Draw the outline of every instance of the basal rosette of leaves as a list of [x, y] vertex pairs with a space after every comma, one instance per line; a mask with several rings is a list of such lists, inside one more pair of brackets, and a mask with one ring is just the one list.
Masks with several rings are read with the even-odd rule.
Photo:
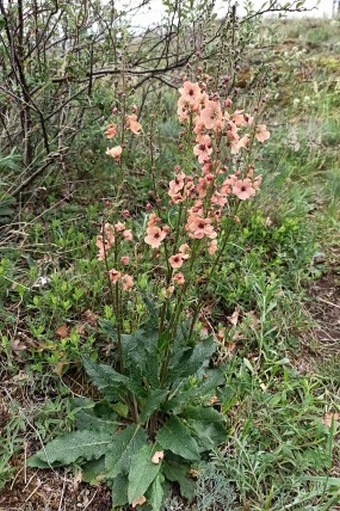
[[[91, 381], [101, 394], [102, 400], [74, 399], [75, 431], [53, 440], [29, 460], [29, 466], [42, 468], [67, 465], [82, 466], [82, 479], [92, 483], [104, 480], [111, 485], [113, 506], [119, 508], [128, 504], [156, 511], [161, 509], [163, 500], [172, 484], [178, 484], [182, 496], [190, 500], [193, 494], [194, 481], [190, 476], [190, 469], [226, 439], [225, 419], [219, 405], [225, 382], [223, 367], [214, 367], [213, 357], [218, 345], [219, 335], [212, 329], [209, 336], [202, 336], [199, 319], [205, 296], [219, 273], [231, 234], [239, 224], [237, 213], [241, 204], [256, 195], [261, 183], [261, 176], [256, 176], [253, 164], [255, 147], [270, 137], [265, 125], [259, 123], [260, 110], [253, 116], [233, 108], [232, 101], [214, 92], [208, 93], [206, 83], [212, 83], [211, 77], [205, 76], [205, 81], [192, 82], [186, 78], [179, 92], [178, 109], [179, 121], [183, 126], [179, 147], [178, 164], [166, 190], [159, 185], [153, 164], [152, 143], [150, 156], [153, 187], [150, 201], [147, 205], [144, 225], [126, 209], [103, 222], [96, 241], [98, 256], [106, 273], [114, 319], [101, 321], [102, 329], [116, 349], [112, 366], [99, 363], [90, 357], [84, 358], [84, 367]], [[137, 107], [132, 105], [130, 114], [124, 96], [120, 110], [115, 108], [113, 121], [107, 126], [106, 137], [114, 143], [106, 152], [115, 162], [118, 182], [116, 204], [120, 202], [125, 176], [124, 157], [127, 150], [126, 137], [142, 134], [142, 127], [137, 116]], [[129, 309], [140, 306], [141, 296], [146, 312], [140, 326], [129, 325]], [[147, 285], [141, 283], [140, 270], [147, 275]]]

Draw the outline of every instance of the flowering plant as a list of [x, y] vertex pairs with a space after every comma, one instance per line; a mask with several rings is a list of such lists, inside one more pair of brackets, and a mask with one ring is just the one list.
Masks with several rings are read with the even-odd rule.
[[[39, 467], [77, 462], [83, 466], [83, 479], [93, 481], [103, 477], [112, 484], [113, 505], [149, 506], [156, 511], [161, 507], [167, 481], [179, 483], [182, 496], [190, 498], [192, 493], [191, 465], [225, 439], [224, 417], [219, 410], [219, 393], [223, 391], [224, 375], [222, 367], [213, 367], [212, 358], [218, 346], [218, 334], [203, 335], [200, 326], [200, 311], [213, 278], [219, 273], [233, 228], [240, 222], [237, 213], [241, 204], [255, 196], [261, 184], [261, 176], [256, 174], [250, 157], [257, 142], [261, 144], [270, 137], [266, 125], [258, 123], [259, 111], [252, 116], [239, 109], [233, 110], [232, 100], [215, 93], [209, 94], [206, 82], [212, 82], [207, 75], [204, 80], [194, 83], [186, 79], [179, 90], [178, 109], [179, 122], [183, 125], [179, 145], [179, 162], [165, 192], [158, 186], [151, 154], [152, 198], [146, 206], [145, 228], [141, 230], [140, 221], [127, 208], [111, 222], [104, 221], [97, 236], [98, 260], [102, 261], [107, 277], [114, 319], [102, 321], [102, 327], [115, 346], [116, 357], [113, 367], [98, 363], [90, 357], [84, 358], [84, 366], [93, 383], [103, 396], [103, 401], [75, 400], [76, 431], [53, 441], [31, 458], [30, 465]], [[139, 135], [143, 129], [137, 118], [136, 106], [128, 116], [124, 99], [120, 124], [113, 122], [106, 127], [106, 139], [121, 138], [107, 153], [116, 162], [120, 183], [123, 179], [127, 132]], [[140, 328], [133, 328], [128, 319], [130, 309], [141, 308], [142, 302], [145, 306]], [[142, 263], [146, 269], [147, 281], [141, 279], [137, 271]], [[118, 202], [123, 188], [117, 186]]]

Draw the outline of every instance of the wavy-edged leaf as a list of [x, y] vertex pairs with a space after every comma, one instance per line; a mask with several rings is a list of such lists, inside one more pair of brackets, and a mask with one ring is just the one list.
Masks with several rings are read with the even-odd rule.
[[93, 410], [79, 410], [75, 415], [75, 425], [77, 430], [88, 430], [101, 432], [114, 433], [117, 429], [119, 423], [112, 420], [107, 420], [97, 416]]
[[158, 432], [156, 437], [158, 442], [163, 449], [168, 450], [190, 461], [200, 460], [200, 451], [198, 445], [189, 428], [177, 417], [174, 416], [170, 418]]
[[128, 504], [128, 480], [127, 476], [120, 474], [114, 479], [112, 486], [112, 503], [113, 509]]
[[198, 421], [209, 424], [216, 423], [222, 423], [225, 419], [224, 415], [219, 412], [211, 406], [188, 406], [181, 414], [184, 418]]
[[225, 375], [221, 369], [205, 370], [205, 375], [198, 380], [191, 388], [186, 388], [182, 386], [172, 399], [167, 402], [163, 408], [167, 411], [171, 411], [177, 414], [181, 413], [183, 409], [197, 400], [201, 402], [209, 396], [212, 391], [216, 391], [217, 387], [224, 384], [225, 380]]
[[150, 489], [150, 503], [153, 510], [154, 511], [159, 511], [161, 510], [164, 494], [164, 490], [163, 486], [164, 480], [165, 479], [162, 473], [160, 471], [156, 477], [153, 482]]
[[105, 470], [106, 472], [105, 463], [105, 457], [103, 454], [99, 459], [90, 461], [86, 463], [82, 467], [82, 480], [90, 484], [94, 485], [98, 483], [105, 478]]
[[143, 409], [141, 413], [138, 421], [142, 424], [149, 419], [152, 414], [159, 408], [162, 403], [164, 403], [168, 394], [168, 390], [162, 389], [155, 389], [150, 392], [144, 404]]
[[217, 348], [217, 343], [213, 338], [209, 338], [206, 340], [198, 343], [191, 349], [186, 351], [178, 362], [169, 372], [169, 376], [168, 380], [171, 381], [175, 379], [181, 378], [189, 376], [193, 376], [203, 367], [208, 366], [210, 360]]
[[128, 500], [130, 504], [140, 497], [144, 496], [151, 484], [153, 482], [160, 471], [162, 463], [155, 464], [151, 460], [155, 450], [155, 447], [151, 445], [145, 445], [131, 458], [131, 464], [128, 478], [129, 482], [128, 491]]
[[194, 497], [195, 484], [193, 480], [188, 478], [188, 472], [190, 465], [184, 464], [182, 460], [178, 461], [174, 459], [165, 459], [163, 466], [163, 472], [167, 480], [173, 482], [179, 483], [181, 496], [184, 497], [190, 501]]
[[28, 466], [38, 468], [47, 468], [51, 466], [66, 466], [78, 460], [90, 460], [100, 458], [107, 450], [113, 439], [112, 435], [103, 432], [82, 430], [84, 431], [77, 431], [65, 434], [53, 440], [28, 460]]
[[226, 440], [226, 431], [221, 423], [209, 423], [205, 421], [193, 420], [188, 420], [187, 423], [194, 433], [197, 439], [197, 442], [201, 451], [204, 452], [215, 448]]
[[123, 343], [124, 357], [128, 364], [131, 374], [133, 374], [152, 387], [155, 388], [159, 388], [159, 374], [158, 351], [158, 330], [146, 330], [140, 329], [132, 335], [127, 335], [123, 336]]
[[109, 478], [114, 478], [120, 474], [128, 474], [130, 467], [132, 456], [136, 454], [147, 441], [147, 436], [143, 429], [142, 429], [137, 425], [129, 425], [122, 433], [116, 434], [113, 438], [109, 449], [107, 450], [105, 462], [107, 474]]
[[85, 370], [93, 383], [102, 393], [112, 399], [120, 395], [120, 391], [127, 392], [125, 391], [139, 392], [139, 387], [133, 381], [133, 380], [115, 370], [111, 367], [105, 364], [100, 364], [92, 360], [88, 357], [84, 357], [83, 360]]

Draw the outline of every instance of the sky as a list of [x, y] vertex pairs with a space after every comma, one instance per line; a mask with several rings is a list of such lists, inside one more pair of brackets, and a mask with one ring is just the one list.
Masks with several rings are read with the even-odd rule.
[[[132, 19], [134, 27], [147, 27], [160, 21], [164, 12], [164, 8], [162, 4], [162, 0], [151, 0], [150, 6], [143, 9], [137, 14], [134, 14]], [[305, 6], [309, 8], [316, 6], [318, 4], [317, 8], [308, 15], [324, 17], [325, 16], [331, 16], [332, 10], [333, 0], [306, 0]], [[137, 6], [140, 2], [140, 0], [119, 0], [115, 2], [117, 7], [119, 8], [126, 5], [132, 7]], [[222, 15], [226, 10], [227, 1], [217, 0], [217, 9], [219, 14]], [[263, 4], [265, 0], [253, 0], [253, 4], [257, 9]], [[242, 14], [242, 8], [243, 0], [236, 0], [239, 6], [239, 13]], [[298, 14], [298, 16], [303, 16], [303, 14]]]

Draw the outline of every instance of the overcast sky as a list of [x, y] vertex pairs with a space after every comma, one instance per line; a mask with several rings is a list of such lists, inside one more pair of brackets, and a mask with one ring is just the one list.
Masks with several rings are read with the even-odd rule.
[[[138, 26], [146, 27], [159, 21], [164, 13], [164, 9], [162, 4], [162, 0], [151, 0], [149, 7], [145, 8], [133, 16], [133, 25], [137, 27]], [[330, 16], [332, 13], [333, 0], [310, 0], [306, 0], [305, 6], [310, 8], [318, 5], [317, 9], [308, 15], [319, 16]], [[141, 0], [116, 0], [116, 5], [120, 7], [125, 6], [133, 7], [139, 4]], [[216, 12], [218, 12], [221, 16], [226, 10], [227, 1], [217, 0], [217, 7]], [[253, 0], [253, 5], [257, 8], [263, 5], [265, 0]], [[238, 0], [237, 2], [239, 6], [239, 13], [242, 14], [242, 10], [243, 0]], [[301, 17], [303, 14], [299, 14]]]

